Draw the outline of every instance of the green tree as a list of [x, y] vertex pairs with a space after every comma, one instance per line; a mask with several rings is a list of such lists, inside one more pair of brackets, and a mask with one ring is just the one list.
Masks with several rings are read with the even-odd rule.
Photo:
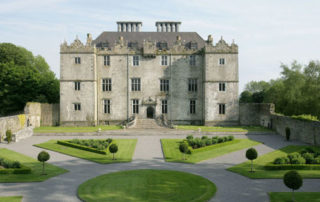
[[34, 57], [32, 53], [24, 48], [13, 45], [15, 44], [5, 43], [0, 43], [0, 111], [0, 115], [7, 115], [11, 113], [22, 111], [27, 101], [33, 101], [55, 103], [59, 103], [59, 82], [55, 77], [54, 73], [50, 69], [44, 58], [40, 56]]
[[113, 160], [115, 160], [114, 156], [115, 154], [115, 152], [116, 154], [118, 150], [118, 146], [115, 144], [111, 144], [109, 148], [109, 150], [113, 155]]
[[247, 91], [251, 93], [255, 93], [263, 91], [266, 91], [269, 87], [270, 89], [270, 84], [268, 82], [264, 81], [252, 81], [248, 83], [247, 83], [245, 87], [245, 91]]
[[249, 148], [246, 152], [246, 158], [250, 160], [251, 160], [251, 171], [249, 172], [253, 172], [253, 160], [257, 158], [258, 154], [256, 150], [253, 148]]
[[185, 157], [189, 150], [188, 145], [186, 143], [182, 143], [179, 145], [179, 149], [182, 154], [183, 152], [183, 160], [186, 160], [186, 157]]
[[283, 178], [284, 183], [288, 188], [292, 189], [292, 201], [294, 201], [294, 190], [298, 190], [303, 184], [303, 180], [301, 176], [298, 172], [293, 170], [294, 171], [289, 171], [286, 173], [285, 174]]
[[44, 171], [45, 163], [47, 161], [51, 158], [50, 157], [49, 153], [45, 152], [47, 151], [41, 151], [38, 155], [38, 161], [42, 162], [43, 164], [42, 171], [42, 175], [45, 175]]
[[246, 90], [244, 91], [240, 94], [240, 98], [239, 102], [242, 103], [250, 103], [254, 102], [252, 100], [252, 93]]

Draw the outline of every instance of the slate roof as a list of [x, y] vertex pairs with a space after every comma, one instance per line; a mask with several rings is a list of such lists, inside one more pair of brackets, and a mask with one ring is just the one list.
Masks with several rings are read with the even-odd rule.
[[174, 44], [176, 42], [177, 36], [180, 36], [181, 38], [182, 43], [186, 45], [188, 43], [192, 42], [196, 42], [199, 49], [203, 48], [205, 44], [205, 41], [195, 32], [103, 32], [94, 40], [93, 41], [93, 45], [94, 43], [98, 47], [100, 43], [108, 43], [110, 47], [114, 46], [115, 42], [118, 41], [120, 36], [122, 36], [127, 43], [132, 42], [138, 42], [138, 46], [141, 48], [144, 40], [149, 41], [163, 42], [167, 42], [168, 46], [168, 48], [171, 48]]

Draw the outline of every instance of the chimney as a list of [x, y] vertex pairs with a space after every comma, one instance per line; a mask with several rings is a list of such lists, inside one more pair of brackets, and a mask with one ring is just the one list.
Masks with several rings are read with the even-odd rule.
[[158, 21], [157, 23], [156, 21], [157, 32], [179, 32], [180, 30], [180, 28], [181, 22], [171, 21]]
[[140, 32], [141, 30], [142, 22], [132, 21], [119, 21], [118, 23], [117, 21], [118, 28], [118, 32]]

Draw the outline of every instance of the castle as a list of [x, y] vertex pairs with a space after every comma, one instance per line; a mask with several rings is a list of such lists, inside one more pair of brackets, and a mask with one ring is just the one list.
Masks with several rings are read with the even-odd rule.
[[60, 125], [82, 125], [115, 124], [128, 120], [134, 116], [139, 119], [154, 119], [161, 117], [171, 123], [178, 124], [231, 125], [237, 125], [239, 121], [238, 83], [238, 46], [233, 42], [228, 45], [222, 38], [215, 44], [210, 34], [206, 40], [202, 39], [196, 32], [180, 32], [181, 22], [156, 22], [157, 32], [141, 32], [142, 22], [126, 22], [117, 22], [118, 32], [103, 32], [94, 41], [89, 33], [85, 45], [78, 39], [69, 45], [65, 42], [60, 45]]

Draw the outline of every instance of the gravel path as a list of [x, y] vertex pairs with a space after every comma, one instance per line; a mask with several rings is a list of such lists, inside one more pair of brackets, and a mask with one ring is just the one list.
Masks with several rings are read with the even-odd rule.
[[[270, 201], [266, 192], [279, 191], [289, 191], [283, 184], [282, 179], [268, 179], [252, 180], [243, 176], [227, 171], [226, 168], [240, 163], [246, 161], [244, 154], [246, 149], [231, 153], [196, 164], [167, 163], [164, 161], [160, 141], [161, 138], [181, 138], [191, 133], [190, 131], [182, 133], [180, 130], [179, 133], [159, 131], [159, 135], [156, 135], [157, 131], [138, 131], [133, 130], [126, 135], [116, 134], [104, 134], [97, 136], [92, 135], [88, 136], [83, 135], [78, 138], [105, 138], [110, 136], [113, 138], [137, 138], [138, 140], [132, 162], [128, 163], [114, 164], [105, 164], [103, 165], [61, 154], [53, 151], [49, 151], [51, 158], [49, 162], [53, 164], [69, 170], [69, 172], [49, 179], [43, 182], [29, 183], [0, 183], [0, 196], [13, 195], [22, 195], [25, 202], [44, 201], [80, 201], [77, 197], [77, 188], [80, 184], [89, 179], [102, 174], [124, 170], [137, 169], [163, 169], [183, 171], [200, 175], [214, 182], [218, 188], [216, 195], [211, 201], [220, 202], [257, 202]], [[250, 138], [265, 143], [255, 146], [260, 156], [261, 155], [291, 144], [302, 144], [298, 142], [287, 142], [281, 137], [276, 134], [255, 134], [249, 135], [237, 134], [235, 138]], [[31, 145], [39, 143], [52, 139], [63, 139], [74, 138], [74, 136], [56, 136], [52, 135], [46, 136], [34, 136], [16, 143], [8, 145], [0, 143], [0, 147], [7, 148], [35, 158], [41, 149]], [[318, 187], [320, 179], [305, 179], [304, 184], [300, 191], [319, 191]], [[149, 132], [153, 135], [148, 136]]]

